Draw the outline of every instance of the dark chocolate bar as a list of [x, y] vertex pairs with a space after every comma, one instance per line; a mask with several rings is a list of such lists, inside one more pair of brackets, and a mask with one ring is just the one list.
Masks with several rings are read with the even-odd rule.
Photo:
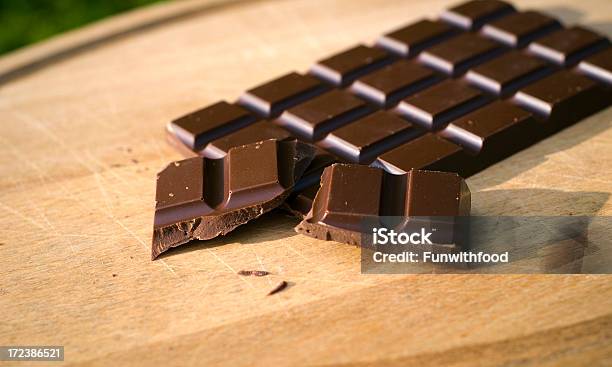
[[566, 27], [549, 15], [533, 11], [518, 11], [508, 2], [493, 0], [476, 0], [460, 4], [442, 13], [439, 19], [417, 21], [398, 28], [377, 39], [375, 46], [359, 45], [318, 61], [306, 74], [290, 73], [251, 89], [243, 94], [236, 104], [221, 102], [178, 119], [169, 124], [168, 131], [171, 141], [188, 155], [199, 155], [212, 158], [224, 156], [232, 147], [267, 139], [288, 139], [293, 137], [310, 142], [327, 151], [328, 159], [313, 167], [298, 185], [298, 191], [316, 184], [324, 166], [337, 161], [370, 164], [400, 175], [413, 169], [432, 169], [470, 175], [612, 104], [612, 48], [607, 37], [580, 26]]
[[293, 187], [313, 158], [314, 148], [307, 144], [296, 141], [285, 141], [268, 140], [231, 149], [224, 158], [214, 159], [197, 157], [171, 163], [157, 175], [156, 207], [152, 247], [152, 259], [170, 248], [178, 246], [194, 239], [206, 240], [228, 233], [237, 227], [281, 205], [290, 193]]
[[439, 216], [448, 217], [467, 216], [470, 212], [470, 192], [464, 180], [456, 174], [440, 172], [413, 170], [403, 175], [392, 175], [383, 170], [359, 165], [335, 164], [325, 169], [321, 181], [321, 186], [315, 197], [311, 210], [295, 229], [299, 233], [320, 239], [342, 242], [359, 246], [367, 245], [363, 241], [365, 233], [366, 223], [376, 223], [382, 216], [405, 217], [435, 217]]

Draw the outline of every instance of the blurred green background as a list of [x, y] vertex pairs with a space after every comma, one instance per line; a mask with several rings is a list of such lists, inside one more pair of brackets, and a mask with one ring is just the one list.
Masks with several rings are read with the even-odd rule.
[[34, 0], [0, 0], [0, 55], [23, 46], [42, 40], [58, 33], [73, 29], [96, 20], [140, 6], [160, 1], [159, 0]]

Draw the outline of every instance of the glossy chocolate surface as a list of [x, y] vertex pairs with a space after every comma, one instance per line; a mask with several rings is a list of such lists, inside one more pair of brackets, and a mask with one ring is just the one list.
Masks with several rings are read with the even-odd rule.
[[557, 20], [551, 17], [541, 13], [532, 11], [521, 12], [513, 13], [485, 25], [482, 29], [482, 33], [486, 36], [511, 47], [522, 47], [534, 40], [550, 32], [561, 28], [561, 23]]
[[457, 33], [457, 29], [443, 22], [424, 19], [395, 30], [380, 37], [377, 41], [377, 45], [401, 56], [406, 57], [413, 57], [426, 48]]
[[395, 104], [400, 100], [425, 88], [439, 81], [442, 78], [432, 70], [409, 60], [400, 60], [360, 78], [352, 84], [351, 91], [359, 96], [372, 102], [382, 107], [389, 107]]
[[312, 76], [292, 72], [247, 91], [239, 98], [239, 103], [245, 107], [267, 118], [275, 116], [279, 114], [284, 110], [299, 103], [309, 99], [325, 91], [328, 87], [319, 80]]
[[442, 12], [441, 19], [453, 25], [464, 29], [471, 30], [477, 29], [485, 23], [510, 13], [514, 12], [514, 7], [510, 4], [506, 2], [497, 0], [472, 0], [461, 4]]
[[468, 71], [466, 78], [471, 84], [492, 93], [501, 96], [507, 96], [524, 86], [554, 71], [550, 64], [539, 58], [530, 56], [516, 50], [512, 50], [496, 58], [491, 60]]
[[190, 113], [175, 120], [170, 123], [167, 128], [169, 133], [174, 135], [190, 149], [196, 151], [202, 148], [211, 141], [219, 137], [244, 127], [258, 119], [247, 110], [239, 106], [223, 101], [214, 104]]
[[392, 61], [391, 55], [381, 49], [362, 45], [357, 46], [325, 59], [321, 60], [311, 67], [310, 72], [317, 77], [330, 83], [337, 86], [345, 86], [349, 84], [358, 77], [367, 73]]
[[152, 247], [152, 259], [170, 248], [178, 246], [194, 239], [206, 240], [222, 235], [282, 204], [313, 158], [314, 148], [307, 144], [295, 141], [284, 141], [269, 140], [231, 149], [225, 157], [220, 159], [212, 159], [197, 157], [171, 163], [157, 175], [156, 206]]
[[315, 197], [311, 210], [296, 228], [297, 232], [320, 239], [338, 241], [363, 247], [365, 222], [376, 222], [381, 216], [407, 217], [418, 216], [464, 216], [470, 214], [470, 192], [462, 178], [455, 174], [440, 172], [414, 170], [401, 175], [393, 175], [379, 169], [358, 165], [335, 164], [324, 171], [320, 188]]
[[335, 89], [314, 98], [306, 102], [291, 108], [284, 112], [277, 121], [278, 124], [284, 127], [300, 138], [309, 141], [317, 141], [324, 137], [325, 134], [374, 110], [366, 102], [345, 91]]
[[488, 97], [478, 90], [456, 80], [445, 80], [440, 83], [435, 85], [401, 101], [395, 109], [397, 113], [429, 130], [436, 130], [451, 120], [478, 107], [487, 101]]
[[588, 76], [594, 79], [612, 86], [612, 47], [605, 49], [605, 50], [591, 56], [582, 61], [578, 66], [578, 70]]
[[558, 30], [535, 41], [528, 46], [529, 52], [537, 56], [559, 65], [566, 66], [574, 65], [582, 59], [610, 45], [610, 41], [603, 36], [595, 32], [579, 26], [575, 26], [570, 28]]
[[472, 33], [464, 33], [431, 47], [424, 51], [419, 55], [419, 60], [424, 64], [443, 73], [453, 76], [457, 76], [465, 72], [469, 68], [485, 61], [501, 53], [504, 49], [499, 43]]
[[377, 155], [389, 150], [402, 143], [423, 134], [425, 131], [398, 116], [386, 111], [378, 111], [335, 130], [326, 136], [319, 144], [323, 148], [349, 162], [357, 163], [368, 164], [375, 159]]

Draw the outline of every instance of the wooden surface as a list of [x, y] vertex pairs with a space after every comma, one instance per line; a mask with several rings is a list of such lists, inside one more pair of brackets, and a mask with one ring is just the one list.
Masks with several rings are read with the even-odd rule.
[[[226, 5], [192, 2], [156, 6], [92, 26], [0, 59], [0, 74], [39, 60], [37, 65], [0, 85], [0, 306], [0, 345], [65, 345], [66, 364], [79, 365], [267, 365], [401, 365], [434, 366], [513, 365], [612, 365], [612, 280], [611, 276], [479, 275], [361, 275], [357, 248], [303, 237], [291, 231], [295, 221], [279, 213], [247, 225], [225, 238], [186, 246], [155, 262], [150, 261], [155, 172], [179, 156], [164, 141], [164, 125], [169, 119], [222, 98], [235, 99], [242, 90], [290, 70], [305, 70], [314, 60], [422, 16], [432, 16], [445, 6], [445, 1], [327, 1], [239, 2]], [[612, 215], [612, 109], [608, 109], [468, 180], [473, 193], [473, 211], [478, 214], [531, 215]], [[607, 0], [570, 1], [550, 0], [535, 5], [570, 23], [581, 22], [612, 36], [612, 3]], [[237, 276], [238, 269], [264, 268], [274, 275], [261, 278]], [[289, 289], [269, 298], [264, 295], [281, 279], [290, 282]], [[152, 21], [157, 25], [126, 33], [123, 27]], [[96, 47], [82, 47], [82, 42], [102, 36]], [[64, 55], [41, 62], [46, 53]], [[191, 16], [179, 16], [183, 10], [198, 11]], [[102, 42], [116, 31], [126, 34]], [[63, 52], [81, 44], [82, 52]], [[162, 19], [178, 14], [172, 22]]]

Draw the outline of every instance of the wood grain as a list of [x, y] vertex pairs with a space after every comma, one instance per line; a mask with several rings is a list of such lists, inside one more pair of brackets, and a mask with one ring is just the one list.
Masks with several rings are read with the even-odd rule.
[[[394, 2], [341, 0], [329, 2], [301, 1], [257, 1], [223, 6], [104, 42], [0, 85], [0, 259], [0, 345], [37, 344], [66, 345], [66, 365], [383, 365], [524, 366], [610, 365], [612, 361], [612, 284], [610, 276], [482, 275], [361, 275], [357, 248], [296, 235], [291, 229], [296, 221], [279, 213], [250, 223], [225, 238], [183, 247], [154, 262], [149, 261], [156, 171], [179, 156], [164, 140], [163, 125], [171, 118], [220, 99], [235, 99], [242, 90], [290, 70], [304, 70], [316, 59], [359, 42], [370, 42], [379, 33], [424, 16], [432, 16], [449, 3], [432, 0]], [[475, 213], [486, 215], [612, 215], [612, 109], [608, 109], [470, 178]], [[517, 2], [519, 6], [540, 8], [570, 23], [580, 22], [612, 35], [612, 3], [606, 0]], [[2, 73], [27, 64], [74, 43], [59, 36], [56, 46], [43, 44], [0, 59]], [[147, 17], [139, 11], [123, 16], [121, 24], [138, 26]], [[241, 269], [264, 269], [273, 273], [266, 277], [242, 277], [236, 274]], [[281, 280], [289, 281], [289, 288], [271, 297], [265, 296]], [[176, 11], [176, 3], [156, 6], [155, 16]], [[92, 27], [68, 35], [86, 43]], [[109, 29], [98, 23], [95, 38]], [[189, 6], [208, 4], [190, 1]]]

